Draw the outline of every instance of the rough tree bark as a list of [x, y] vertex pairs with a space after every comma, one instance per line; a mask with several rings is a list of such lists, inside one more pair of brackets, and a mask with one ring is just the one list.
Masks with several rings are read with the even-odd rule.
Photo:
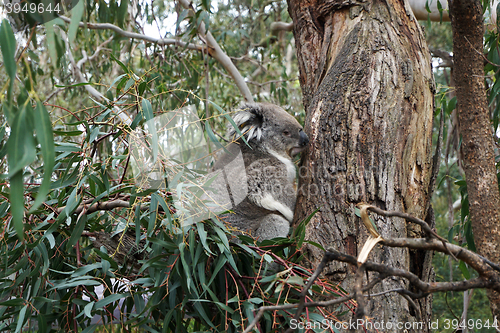
[[[496, 263], [500, 262], [500, 197], [495, 164], [493, 136], [484, 82], [483, 33], [483, 14], [481, 0], [454, 0], [449, 2], [453, 34], [454, 66], [454, 78], [456, 89], [459, 129], [462, 136], [462, 158], [467, 184], [469, 203], [469, 209], [476, 247], [479, 253]], [[493, 315], [500, 319], [500, 295], [490, 289], [488, 295]]]
[[[333, 246], [338, 251], [357, 256], [368, 234], [361, 221], [354, 213], [354, 205], [362, 200], [385, 209], [405, 212], [421, 218], [426, 218], [429, 205], [432, 163], [433, 81], [430, 56], [420, 27], [406, 1], [390, 0], [357, 1], [351, 0], [288, 0], [289, 11], [294, 23], [294, 32], [306, 115], [306, 130], [311, 140], [309, 151], [303, 155], [296, 214], [298, 222], [319, 207], [319, 211], [310, 222], [306, 231], [306, 237], [325, 246]], [[421, 300], [417, 312], [400, 296], [390, 294], [368, 304], [367, 311], [373, 322], [398, 322], [427, 321], [430, 315], [430, 299]], [[431, 278], [430, 259], [428, 254], [398, 249], [381, 248], [372, 253], [369, 260], [411, 270], [425, 280]], [[377, 220], [382, 236], [403, 237], [420, 235], [420, 230], [397, 217]], [[331, 263], [324, 273], [334, 280], [341, 281], [344, 288], [352, 291], [353, 269], [342, 263]], [[317, 247], [309, 246], [307, 250], [313, 266], [319, 262], [323, 254]], [[406, 282], [393, 279], [383, 284], [381, 288], [386, 290], [402, 287]], [[394, 328], [383, 332], [397, 332]], [[415, 317], [420, 311], [422, 318]]]

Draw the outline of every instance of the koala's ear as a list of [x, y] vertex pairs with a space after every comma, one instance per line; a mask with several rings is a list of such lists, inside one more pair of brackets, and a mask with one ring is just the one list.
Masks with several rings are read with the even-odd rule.
[[[241, 111], [237, 112], [233, 118], [236, 125], [247, 141], [255, 139], [259, 142], [262, 136], [262, 126], [264, 118], [262, 106], [258, 104], [244, 104], [240, 109]], [[235, 129], [231, 125], [228, 131], [228, 137], [233, 140], [236, 140], [239, 136]]]

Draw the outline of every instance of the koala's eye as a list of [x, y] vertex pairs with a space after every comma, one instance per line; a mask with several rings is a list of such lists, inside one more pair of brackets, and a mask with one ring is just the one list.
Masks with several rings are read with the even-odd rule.
[[290, 132], [288, 130], [284, 130], [283, 133], [285, 136], [290, 136]]

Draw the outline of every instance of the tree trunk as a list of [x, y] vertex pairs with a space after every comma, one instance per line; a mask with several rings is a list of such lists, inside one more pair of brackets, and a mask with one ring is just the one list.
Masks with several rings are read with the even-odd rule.
[[[311, 140], [308, 152], [304, 153], [296, 212], [297, 222], [319, 207], [319, 211], [309, 223], [305, 234], [308, 239], [356, 257], [367, 237], [367, 231], [358, 217], [354, 213], [354, 205], [359, 202], [371, 203], [384, 209], [402, 211], [424, 219], [427, 215], [432, 168], [433, 81], [430, 56], [421, 29], [406, 1], [394, 0], [353, 1], [345, 0], [288, 0], [289, 11], [294, 23], [294, 31], [306, 117], [305, 129]], [[400, 323], [428, 320], [430, 315], [430, 298], [421, 300], [417, 311], [402, 297], [392, 293], [369, 302], [367, 312], [373, 322]], [[411, 270], [423, 279], [431, 279], [430, 254], [409, 251], [405, 249], [379, 248], [370, 255], [369, 260]], [[420, 229], [399, 218], [380, 218], [376, 221], [383, 237], [420, 237]], [[333, 280], [340, 281], [346, 290], [352, 291], [355, 268], [333, 261], [324, 272]], [[381, 284], [380, 291], [407, 286], [407, 281], [389, 279]], [[306, 249], [313, 265], [317, 265], [324, 253], [313, 245]], [[394, 327], [383, 332], [401, 332]], [[416, 331], [425, 332], [426, 328]]]
[[[481, 0], [454, 0], [449, 2], [453, 34], [454, 64], [454, 77], [456, 88], [457, 104], [459, 128], [462, 135], [462, 158], [467, 184], [467, 189], [469, 201], [469, 209], [476, 247], [479, 253], [496, 263], [500, 262], [500, 199], [495, 162], [493, 136], [484, 82], [483, 31], [483, 14]], [[500, 319], [500, 295], [491, 290], [488, 294], [493, 315]]]

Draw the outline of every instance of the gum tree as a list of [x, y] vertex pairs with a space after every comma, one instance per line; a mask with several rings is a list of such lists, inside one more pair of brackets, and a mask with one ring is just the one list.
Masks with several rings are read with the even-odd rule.
[[[420, 218], [432, 220], [432, 212], [429, 208], [433, 180], [432, 165], [432, 137], [434, 83], [431, 70], [430, 56], [421, 29], [406, 2], [392, 0], [384, 1], [311, 1], [305, 2], [288, 0], [289, 11], [294, 23], [294, 34], [306, 115], [306, 131], [311, 139], [311, 145], [302, 162], [304, 171], [301, 175], [296, 214], [299, 220], [319, 207], [319, 212], [313, 217], [306, 230], [306, 238], [322, 245], [356, 257], [367, 236], [359, 218], [354, 213], [354, 205], [359, 202], [368, 202], [385, 209], [405, 212]], [[368, 314], [376, 321], [409, 322], [417, 320], [415, 313], [420, 312], [424, 320], [429, 318], [429, 299], [419, 300], [417, 312], [402, 296], [390, 294], [367, 305]], [[429, 254], [424, 251], [382, 248], [373, 253], [370, 260], [411, 271], [425, 281], [430, 277]], [[383, 237], [421, 237], [421, 228], [395, 217], [376, 220]], [[353, 288], [355, 269], [343, 263], [331, 262], [323, 273], [349, 289]], [[410, 286], [401, 279], [383, 282], [378, 291]], [[318, 247], [309, 246], [307, 250], [314, 266], [321, 260], [323, 253]]]

